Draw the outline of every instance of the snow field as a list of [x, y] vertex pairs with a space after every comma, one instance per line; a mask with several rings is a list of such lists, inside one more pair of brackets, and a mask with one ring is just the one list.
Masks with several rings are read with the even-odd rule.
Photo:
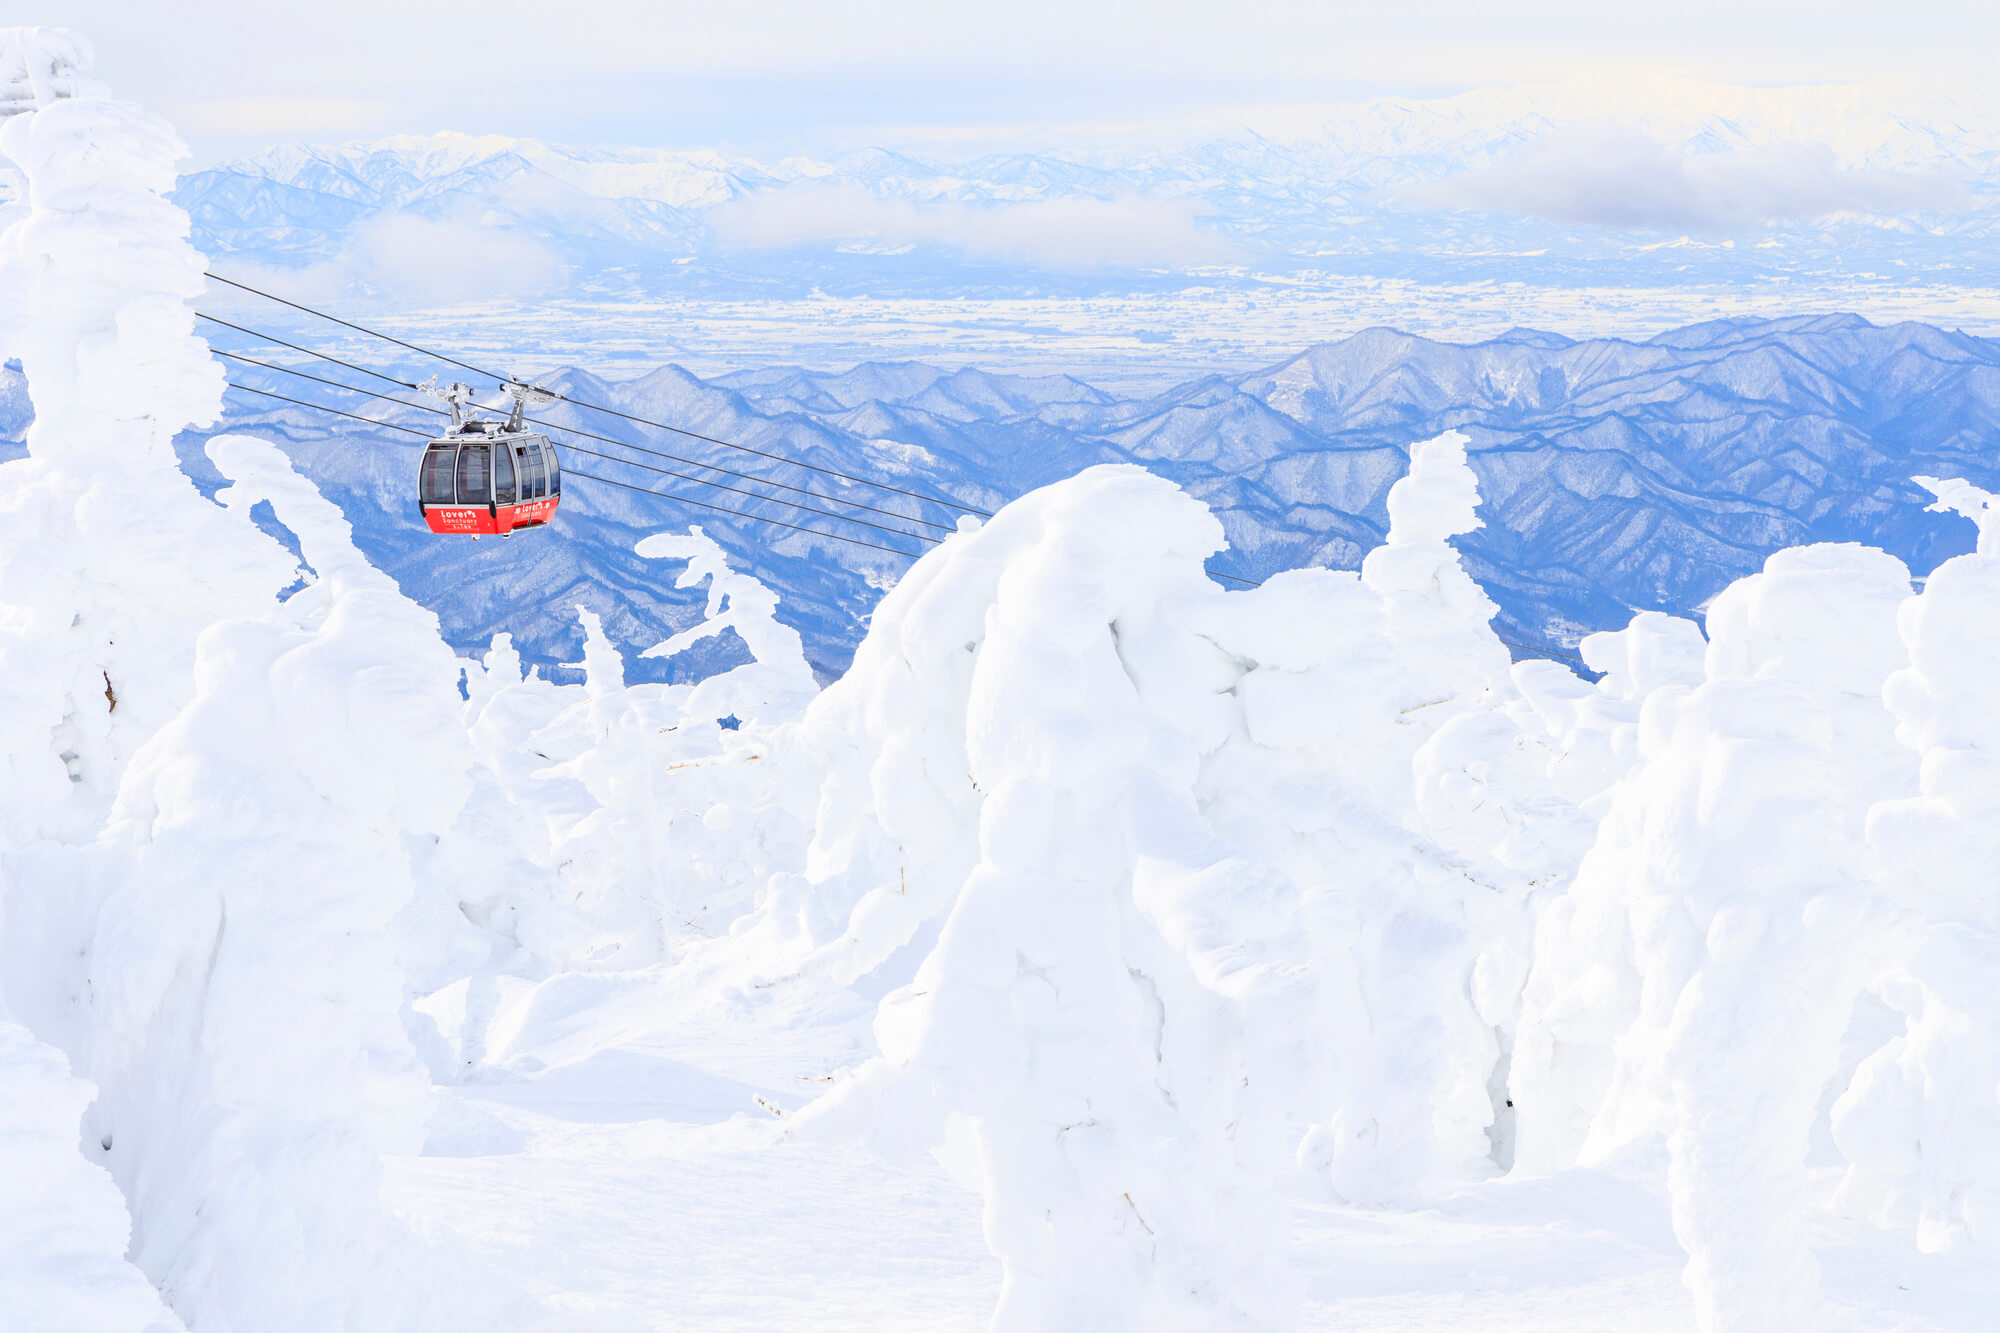
[[5, 30], [0, 75], [19, 68], [35, 108], [0, 123], [0, 147], [27, 175], [30, 207], [0, 238], [0, 353], [20, 355], [37, 407], [27, 458], [0, 465], [0, 864], [0, 1310], [47, 1326], [155, 1330], [977, 1326], [1007, 1330], [1340, 1327], [1976, 1328], [1988, 1316], [2000, 1170], [2000, 1011], [1985, 984], [2000, 956], [1992, 878], [2000, 788], [2000, 517], [1966, 482], [1925, 481], [1982, 539], [1916, 590], [1893, 557], [1855, 545], [1785, 550], [1715, 600], [1703, 626], [1652, 613], [1583, 645], [1595, 682], [1547, 662], [1512, 663], [1451, 543], [1480, 522], [1461, 435], [1418, 442], [1389, 499], [1392, 531], [1356, 574], [1307, 569], [1227, 592], [1202, 572], [1222, 533], [1200, 502], [1137, 467], [1096, 467], [962, 527], [885, 595], [848, 675], [820, 692], [772, 595], [697, 529], [647, 538], [638, 551], [708, 597], [707, 620], [650, 652], [734, 633], [754, 660], [695, 685], [626, 685], [620, 655], [589, 612], [581, 685], [527, 675], [503, 635], [479, 663], [455, 658], [434, 619], [358, 555], [344, 519], [266, 441], [221, 435], [208, 454], [229, 483], [211, 505], [173, 465], [173, 431], [213, 415], [217, 381], [186, 318], [201, 266], [162, 192], [177, 148], [165, 126], [82, 81], [83, 50], [62, 34]]

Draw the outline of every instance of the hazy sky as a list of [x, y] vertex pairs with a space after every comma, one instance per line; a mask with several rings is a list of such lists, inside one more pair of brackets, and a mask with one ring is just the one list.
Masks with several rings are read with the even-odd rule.
[[1916, 79], [1975, 88], [2000, 70], [2000, 5], [1929, 0], [1714, 0], [1652, 5], [1570, 0], [1407, 0], [1403, 3], [1107, 3], [1100, 0], [1017, 0], [979, 7], [913, 0], [723, 3], [676, 0], [457, 4], [372, 0], [312, 5], [255, 0], [16, 0], [10, 20], [69, 25], [96, 44], [101, 78], [175, 121], [203, 163], [287, 139], [325, 141], [447, 129], [531, 135], [563, 142], [730, 146], [761, 152], [822, 152], [869, 143], [962, 152], [987, 144], [1015, 146], [1157, 138], [1268, 123], [1280, 127], [1311, 104], [1536, 81], [1613, 64], [1755, 84]]

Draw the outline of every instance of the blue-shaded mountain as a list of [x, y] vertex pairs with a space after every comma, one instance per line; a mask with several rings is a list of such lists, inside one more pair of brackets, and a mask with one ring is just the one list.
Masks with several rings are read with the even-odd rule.
[[[672, 367], [619, 383], [570, 369], [552, 377], [570, 396], [827, 469], [816, 473], [558, 403], [546, 417], [657, 452], [568, 437], [585, 449], [776, 496], [764, 501], [572, 452], [570, 468], [913, 552], [954, 522], [951, 509], [838, 479], [839, 472], [984, 508], [1103, 460], [1137, 462], [1177, 480], [1219, 512], [1233, 547], [1213, 567], [1251, 579], [1303, 564], [1354, 567], [1386, 529], [1385, 493], [1403, 471], [1408, 444], [1454, 427], [1471, 435], [1486, 526], [1459, 542], [1474, 572], [1502, 605], [1503, 634], [1526, 645], [1563, 650], [1588, 630], [1622, 625], [1636, 607], [1688, 613], [1781, 547], [1819, 540], [1866, 540], [1903, 557], [1919, 575], [1972, 544], [1970, 524], [1930, 513], [1912, 474], [1958, 475], [2000, 490], [2000, 343], [1914, 323], [1879, 328], [1853, 315], [1702, 323], [1642, 342], [1571, 339], [1525, 330], [1467, 346], [1372, 329], [1246, 376], [1204, 378], [1151, 397], [1121, 397], [1065, 376], [1017, 376], [912, 363], [867, 364], [837, 373], [779, 366], [704, 380]], [[509, 541], [432, 538], [415, 520], [411, 490], [419, 440], [232, 393], [230, 423], [278, 431], [299, 463], [349, 514], [361, 543], [409, 592], [439, 610], [451, 639], [469, 653], [506, 628], [532, 661], [577, 661], [574, 603], [594, 605], [631, 654], [687, 624], [698, 608], [666, 569], [630, 555], [643, 532], [697, 522], [776, 588], [823, 676], [843, 671], [878, 595], [909, 563], [888, 552], [700, 510], [574, 476], [556, 525]], [[237, 379], [421, 428], [426, 416], [237, 366]], [[830, 498], [809, 501], [691, 463], [781, 480]], [[781, 499], [854, 513], [876, 529], [800, 513]], [[183, 438], [193, 471], [202, 472], [193, 435]], [[635, 676], [663, 669], [634, 659]]]

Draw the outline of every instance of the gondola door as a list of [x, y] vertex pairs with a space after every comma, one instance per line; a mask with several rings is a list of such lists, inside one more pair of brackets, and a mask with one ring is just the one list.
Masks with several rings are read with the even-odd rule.
[[499, 531], [493, 493], [491, 447], [486, 441], [434, 441], [428, 448], [420, 470], [420, 499], [428, 527], [435, 533], [481, 535]]
[[554, 514], [559, 495], [550, 487], [554, 468], [554, 449], [544, 437], [532, 436], [514, 446], [513, 455], [517, 481], [517, 501], [507, 517], [510, 528], [538, 527], [546, 524]]

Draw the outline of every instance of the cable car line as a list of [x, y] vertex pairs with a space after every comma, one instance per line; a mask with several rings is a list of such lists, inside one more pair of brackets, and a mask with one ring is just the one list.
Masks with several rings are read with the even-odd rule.
[[563, 395], [562, 400], [584, 408], [692, 438], [772, 459], [892, 493], [903, 495], [986, 518], [992, 517], [991, 511], [930, 495], [912, 491], [810, 464], [799, 460], [723, 440]]
[[[616, 487], [671, 500], [680, 503], [706, 509], [740, 519], [774, 525], [871, 549], [899, 555], [911, 559], [920, 558], [920, 554], [815, 529], [696, 500], [673, 493], [624, 483], [571, 469], [564, 469], [569, 475]], [[229, 387], [295, 405], [427, 439], [431, 437], [427, 432], [380, 421], [308, 401], [297, 399], [229, 381]], [[1498, 639], [1504, 645], [1547, 660], [1569, 661], [1590, 671], [1589, 666], [1578, 656], [1557, 650], [1538, 647], [1504, 639]], [[683, 477], [679, 474], [620, 459], [616, 459], [571, 445], [562, 446], [607, 461], [617, 462], [670, 476], [680, 477], [685, 480], [700, 480]], [[1248, 579], [1214, 570], [1204, 569], [1213, 577], [1252, 587], [1262, 587], [1262, 581]], [[938, 540], [917, 534], [895, 532], [889, 529], [877, 528], [882, 531], [936, 544]], [[366, 390], [352, 389], [352, 386], [337, 386], [393, 402], [399, 401]], [[317, 382], [331, 384], [335, 382], [321, 380]], [[863, 522], [848, 518], [849, 522]], [[424, 408], [430, 412], [437, 409]], [[872, 528], [879, 525], [866, 524]], [[753, 498], [770, 499], [762, 496]], [[825, 513], [814, 509], [815, 513]]]
[[341, 382], [324, 379], [296, 369], [262, 361], [211, 346], [210, 350], [215, 355], [272, 371], [293, 376], [345, 391], [363, 395], [399, 405], [440, 415], [449, 415], [441, 409], [432, 408], [420, 403], [409, 403], [385, 394], [378, 393]]
[[512, 380], [512, 376], [499, 374], [449, 357], [369, 328], [343, 320], [312, 308], [218, 275], [210, 271], [204, 275], [214, 280], [391, 343], [485, 377], [503, 381]]
[[[720, 466], [669, 454], [625, 441], [599, 435], [572, 426], [562, 425], [538, 418], [529, 417], [525, 419], [552, 429], [565, 430], [578, 435], [676, 461], [762, 484], [822, 499], [832, 503], [844, 504], [871, 512], [912, 522], [944, 532], [955, 531], [953, 527], [934, 523], [912, 516], [822, 494], [774, 480], [740, 472]], [[369, 376], [413, 390], [419, 386], [340, 359], [197, 311], [198, 317], [260, 339], [358, 371]], [[626, 414], [569, 398], [565, 395], [557, 395], [561, 400], [570, 402], [574, 405], [623, 417], [636, 422], [718, 444], [786, 462], [796, 462], [780, 455], [770, 454], [716, 439], [638, 417], [630, 417]], [[217, 279], [281, 303], [305, 311], [397, 344], [423, 351], [413, 345], [341, 320], [297, 304], [226, 279]], [[959, 505], [891, 487], [884, 487], [864, 479], [850, 478], [845, 474], [803, 463], [795, 465], [845, 479], [856, 481], [916, 498], [966, 510], [973, 513], [991, 517], [987, 512], [967, 506]], [[511, 380], [512, 376], [502, 376], [441, 357], [450, 364], [459, 365], [483, 375], [505, 382]]]
[[[573, 405], [706, 442], [752, 454], [888, 492], [902, 495], [985, 517], [992, 517], [990, 511], [808, 463], [798, 459], [692, 431], [564, 395], [557, 396]], [[449, 364], [504, 383], [514, 381], [513, 375], [502, 375], [255, 288], [210, 272], [205, 275], [220, 282]]]
[[[259, 394], [286, 402], [331, 413], [368, 424], [382, 426], [425, 438], [430, 438], [425, 432], [417, 431], [407, 427], [396, 426], [391, 423], [381, 422], [366, 417], [317, 404], [280, 395], [231, 382], [230, 387], [241, 389], [245, 391]], [[800, 527], [777, 520], [711, 505], [700, 506], [720, 511], [756, 521], [767, 522], [801, 531], [811, 532], [879, 550], [892, 551], [897, 554], [906, 555], [913, 559], [918, 557], [910, 553], [880, 546], [873, 543], [863, 542], [814, 529]], [[619, 459], [604, 455], [566, 442], [562, 447], [608, 461], [617, 462], [665, 475], [702, 484], [714, 486], [733, 491], [739, 494], [751, 494], [732, 487], [723, 486], [719, 483], [710, 482], [699, 478], [690, 478], [682, 474], [663, 469], [654, 468], [631, 460]], [[357, 388], [353, 386], [335, 385], [336, 382], [321, 380], [317, 377], [273, 365], [267, 365], [266, 368], [279, 370], [321, 383], [332, 385], [403, 406], [416, 407], [422, 410], [443, 414], [442, 409], [435, 409], [419, 404], [408, 404], [388, 396]], [[924, 535], [886, 528], [866, 521], [839, 515], [829, 514], [825, 511], [814, 509], [810, 506], [792, 505], [792, 507], [809, 510], [839, 520], [857, 523], [894, 535], [901, 535], [917, 540], [937, 544], [938, 540]], [[596, 477], [591, 474], [573, 473], [573, 475], [583, 476], [592, 480], [604, 482], [607, 484], [624, 486], [628, 489], [639, 490], [644, 493], [661, 495], [676, 499], [685, 499], [670, 492], [653, 491], [647, 488], [626, 486], [625, 483], [612, 482], [607, 479]], [[1214, 577], [1249, 587], [1261, 587], [1261, 581], [1248, 579], [1214, 570], [1205, 570]], [[778, 500], [773, 497], [757, 496], [751, 498], [762, 499], [774, 503], [791, 504], [791, 502]], [[226, 353], [222, 355], [231, 355], [234, 359], [246, 361], [258, 365], [266, 365], [266, 363], [252, 361], [248, 358]], [[1526, 651], [1536, 651], [1523, 645], [1509, 643], [1509, 646], [1522, 648]], [[701, 504], [697, 501], [686, 500], [690, 504]], [[556, 427], [556, 429], [572, 429], [565, 427]], [[314, 354], [308, 351], [308, 355]]]
[[[608, 444], [782, 490], [923, 526], [948, 534], [956, 530], [954, 526], [935, 523], [896, 511], [887, 510], [762, 477], [652, 449], [613, 437], [603, 436], [577, 427], [524, 415], [524, 421]], [[267, 334], [204, 315], [199, 316], [238, 331], [415, 391], [419, 386], [302, 346], [274, 338]], [[321, 379], [298, 370], [210, 347], [217, 354], [281, 373], [294, 375], [358, 393], [371, 393], [358, 387]], [[420, 404], [403, 404], [446, 416], [444, 410]], [[370, 394], [400, 404], [402, 400], [378, 394]]]
[[[572, 405], [873, 488], [989, 518], [991, 511], [881, 483], [559, 394], [555, 397]], [[665, 453], [538, 418], [523, 418], [538, 425], [731, 476], [945, 531], [946, 526]], [[940, 539], [883, 525], [600, 453], [566, 441], [562, 446], [574, 452], [854, 524], [935, 545]], [[222, 283], [496, 381], [513, 384], [514, 379], [210, 272], [206, 276]], [[571, 470], [571, 475], [723, 513], [916, 559], [916, 554], [680, 496]], [[414, 391], [419, 386], [196, 311], [196, 317]], [[229, 387], [428, 439], [427, 433], [231, 382]], [[441, 411], [227, 352], [217, 353], [230, 358], [396, 404], [447, 415]], [[1502, 639], [1501, 644], [1549, 660], [1564, 660], [1589, 669], [1579, 656]], [[1263, 582], [1204, 568], [1214, 578], [1254, 588]]]
[[[801, 495], [934, 529], [949, 534], [957, 530], [954, 526], [934, 523], [914, 516], [883, 509], [762, 477], [675, 455], [611, 437], [604, 436], [572, 426], [551, 422], [546, 419], [523, 416], [525, 421], [574, 435], [676, 462]], [[777, 503], [794, 504], [776, 497], [757, 496]], [[700, 484], [720, 485], [704, 481]], [[578, 448], [566, 443], [565, 447]]]
[[[637, 486], [565, 468], [567, 474], [713, 511], [749, 521], [764, 523], [894, 554], [914, 560], [920, 558], [920, 554], [750, 513], [685, 497], [673, 492]], [[310, 409], [427, 439], [431, 438], [428, 432], [376, 420], [316, 403], [286, 396], [229, 381], [229, 387]], [[663, 470], [582, 450], [577, 450], [608, 461], [621, 462], [650, 471], [659, 472]], [[924, 541], [937, 541], [915, 534], [900, 533]]]
[[415, 391], [418, 386], [368, 368], [348, 362], [200, 312], [196, 311], [196, 317], [223, 326], [269, 343], [287, 348], [315, 358], [345, 367], [366, 375]]
[[430, 433], [377, 420], [305, 400], [292, 398], [231, 381], [226, 381], [228, 387], [362, 422], [369, 425], [398, 431], [426, 439], [431, 438]]
[[[755, 500], [777, 504], [841, 521], [858, 524], [892, 535], [897, 535], [936, 545], [942, 539], [873, 523], [869, 521], [780, 498], [765, 495], [702, 478], [602, 453], [565, 441], [560, 447], [588, 456], [727, 491]], [[257, 361], [231, 353], [217, 351], [219, 355], [289, 374], [321, 384], [438, 415], [449, 415], [447, 411], [420, 404], [410, 404], [386, 395], [314, 376], [288, 368]], [[273, 394], [266, 395], [283, 401], [300, 403], [304, 401]], [[428, 434], [405, 427], [392, 427], [429, 438]], [[231, 386], [259, 393], [266, 392], [231, 382]], [[353, 417], [357, 420], [374, 420], [366, 417]], [[375, 422], [384, 426], [390, 423]]]
[[[561, 447], [577, 453], [646, 471], [728, 491], [756, 500], [780, 505], [850, 523], [868, 527], [877, 531], [935, 545], [940, 543], [941, 539], [886, 526], [790, 501], [782, 500], [650, 465], [603, 454], [565, 441]], [[758, 517], [745, 513], [744, 517]], [[723, 512], [739, 512], [731, 509]]]
[[919, 554], [839, 535], [759, 516], [744, 514], [738, 511], [685, 498], [675, 494], [615, 481], [570, 469], [569, 475], [654, 496], [672, 499], [680, 503], [698, 506], [736, 517], [749, 519], [899, 555], [913, 560], [920, 558]]

